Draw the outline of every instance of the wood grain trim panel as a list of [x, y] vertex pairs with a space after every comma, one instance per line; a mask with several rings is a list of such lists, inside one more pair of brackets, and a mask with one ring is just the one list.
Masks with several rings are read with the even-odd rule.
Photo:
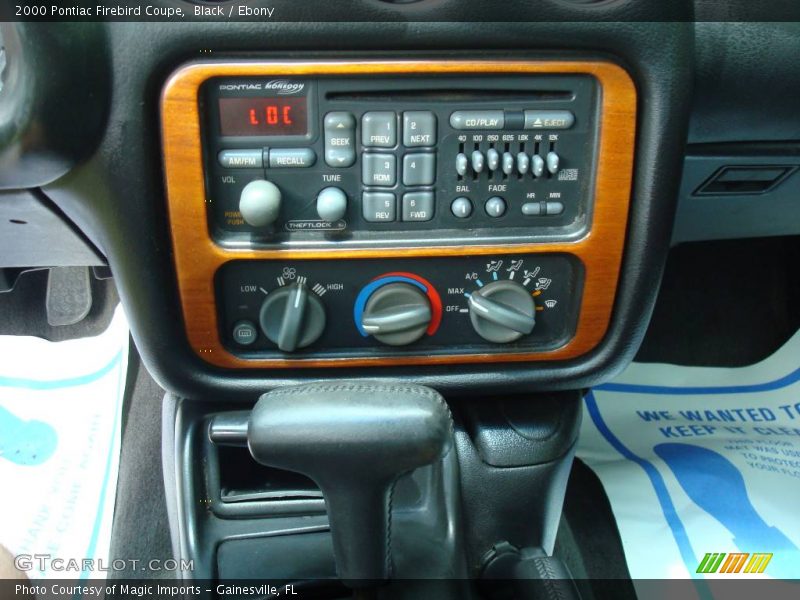
[[[632, 177], [636, 118], [636, 91], [632, 80], [623, 68], [606, 61], [458, 61], [200, 62], [185, 65], [171, 76], [164, 87], [161, 100], [162, 137], [169, 219], [181, 307], [190, 346], [204, 361], [220, 367], [241, 368], [353, 367], [551, 360], [575, 358], [593, 349], [602, 339], [608, 328], [615, 298], [627, 226]], [[412, 247], [402, 248], [274, 250], [228, 249], [216, 245], [209, 236], [207, 225], [198, 96], [201, 83], [214, 76], [284, 76], [421, 74], [586, 74], [594, 76], [600, 84], [600, 125], [593, 220], [588, 234], [576, 241], [459, 247]], [[564, 252], [577, 256], [585, 266], [583, 297], [575, 336], [566, 345], [551, 351], [435, 356], [369, 357], [334, 359], [242, 359], [228, 352], [219, 339], [213, 278], [220, 265], [234, 259], [335, 259], [387, 257], [407, 257]]]

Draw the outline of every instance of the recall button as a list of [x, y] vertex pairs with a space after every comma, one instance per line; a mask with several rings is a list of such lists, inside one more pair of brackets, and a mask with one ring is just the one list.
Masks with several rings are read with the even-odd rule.
[[311, 167], [316, 161], [316, 155], [313, 149], [309, 148], [293, 148], [277, 149], [273, 148], [269, 150], [269, 168], [302, 168]]
[[221, 166], [225, 168], [261, 168], [263, 165], [263, 149], [247, 149], [225, 150], [220, 151], [218, 155], [218, 160]]

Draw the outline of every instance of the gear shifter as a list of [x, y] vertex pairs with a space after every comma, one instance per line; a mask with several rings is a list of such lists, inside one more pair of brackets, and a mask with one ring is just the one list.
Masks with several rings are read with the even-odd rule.
[[348, 381], [336, 383], [317, 383], [278, 389], [261, 396], [250, 417], [247, 433], [248, 446], [255, 461], [268, 466], [301, 473], [314, 480], [323, 492], [329, 519], [337, 568], [340, 578], [351, 587], [361, 587], [389, 578], [391, 571], [391, 528], [390, 513], [394, 484], [400, 476], [417, 468], [434, 463], [445, 454], [452, 444], [453, 430], [450, 411], [440, 395], [432, 389], [415, 385], [399, 385], [377, 382]]

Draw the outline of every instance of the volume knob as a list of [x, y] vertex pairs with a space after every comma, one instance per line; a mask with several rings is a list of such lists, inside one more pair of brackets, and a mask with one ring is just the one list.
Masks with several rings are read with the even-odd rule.
[[496, 343], [507, 343], [512, 342], [531, 332], [535, 325], [535, 304], [529, 291], [519, 284], [509, 280], [499, 280], [491, 283], [472, 293], [469, 298], [470, 318], [476, 333], [488, 341]]
[[281, 201], [281, 191], [275, 184], [266, 180], [260, 179], [249, 182], [242, 190], [239, 202], [239, 210], [245, 222], [254, 227], [263, 227], [274, 223], [277, 219], [280, 211]]

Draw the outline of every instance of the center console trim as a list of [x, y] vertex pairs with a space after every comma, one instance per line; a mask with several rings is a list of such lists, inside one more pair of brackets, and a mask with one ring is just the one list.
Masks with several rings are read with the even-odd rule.
[[[224, 368], [342, 367], [539, 361], [576, 358], [598, 345], [608, 329], [616, 293], [628, 219], [633, 168], [636, 116], [636, 91], [632, 79], [622, 67], [608, 61], [417, 61], [207, 61], [191, 63], [179, 68], [167, 81], [161, 97], [162, 140], [169, 220], [180, 301], [189, 344], [203, 361]], [[430, 75], [441, 74], [581, 74], [595, 76], [600, 86], [599, 135], [595, 177], [593, 218], [589, 230], [580, 240], [463, 246], [410, 247], [246, 249], [222, 247], [214, 242], [209, 233], [206, 216], [200, 111], [198, 101], [201, 85], [212, 77], [348, 75]], [[219, 334], [213, 277], [220, 266], [232, 260], [389, 258], [502, 254], [515, 253], [566, 253], [576, 256], [585, 266], [585, 280], [576, 335], [561, 348], [543, 352], [484, 353], [434, 356], [414, 355], [395, 357], [249, 359], [237, 357], [224, 348]]]

